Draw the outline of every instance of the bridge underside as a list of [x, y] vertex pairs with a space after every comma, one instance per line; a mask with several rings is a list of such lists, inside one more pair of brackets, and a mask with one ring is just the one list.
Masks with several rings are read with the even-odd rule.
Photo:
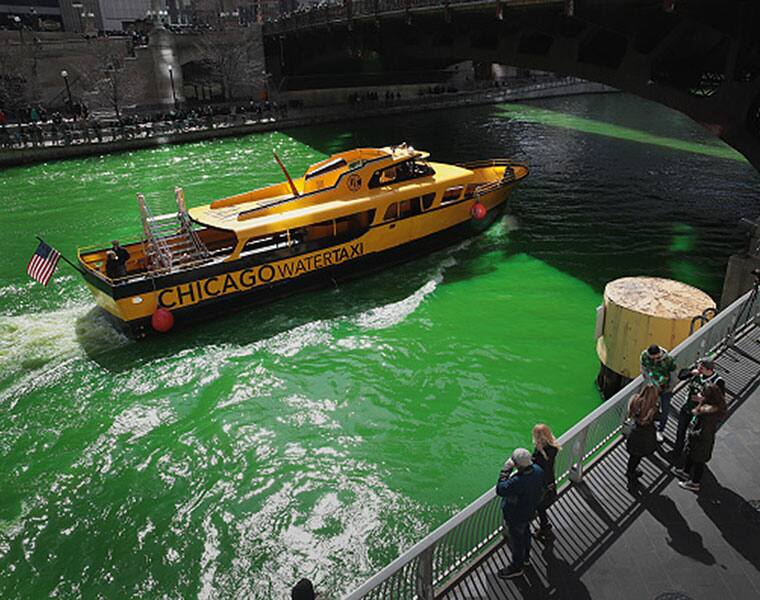
[[672, 12], [662, 0], [575, 1], [574, 15], [568, 17], [564, 1], [521, 6], [493, 3], [476, 3], [396, 11], [344, 19], [324, 25], [265, 33], [265, 46], [269, 67], [283, 76], [382, 69], [389, 71], [436, 69], [469, 59], [481, 63], [498, 63], [571, 75], [603, 83], [673, 108], [693, 118], [743, 154], [760, 171], [760, 34], [760, 3], [749, 0], [676, 0]]

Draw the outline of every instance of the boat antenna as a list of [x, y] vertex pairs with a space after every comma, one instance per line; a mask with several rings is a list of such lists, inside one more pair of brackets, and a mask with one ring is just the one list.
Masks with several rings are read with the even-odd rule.
[[273, 155], [276, 161], [280, 167], [287, 179], [292, 192], [294, 196], [298, 197], [300, 195], [291, 177], [286, 169], [284, 165], [274, 150], [273, 151]]

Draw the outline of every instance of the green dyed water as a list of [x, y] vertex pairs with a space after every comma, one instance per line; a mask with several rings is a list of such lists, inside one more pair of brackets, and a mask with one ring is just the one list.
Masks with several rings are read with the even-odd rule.
[[[311, 128], [10, 170], [0, 174], [4, 210], [0, 222], [0, 486], [0, 598], [81, 597], [283, 597], [300, 576], [310, 576], [331, 598], [355, 585], [491, 486], [504, 458], [515, 445], [528, 445], [531, 424], [545, 420], [560, 434], [599, 403], [592, 382], [598, 366], [593, 347], [594, 312], [606, 280], [630, 274], [676, 275], [717, 295], [726, 258], [740, 243], [728, 238], [740, 216], [755, 216], [752, 195], [758, 179], [745, 163], [661, 144], [662, 136], [705, 146], [713, 142], [684, 118], [632, 98], [618, 95], [537, 102], [533, 107], [639, 131], [636, 141], [543, 122], [495, 106]], [[510, 214], [478, 238], [356, 282], [244, 312], [165, 337], [134, 344], [108, 327], [77, 278], [63, 264], [49, 289], [30, 282], [24, 271], [38, 233], [69, 255], [78, 246], [134, 237], [140, 232], [134, 194], [141, 190], [155, 208], [171, 207], [173, 186], [182, 185], [190, 206], [280, 179], [270, 154], [273, 147], [295, 173], [339, 148], [397, 142], [404, 139], [446, 161], [521, 154], [532, 164], [531, 178], [512, 196]]]

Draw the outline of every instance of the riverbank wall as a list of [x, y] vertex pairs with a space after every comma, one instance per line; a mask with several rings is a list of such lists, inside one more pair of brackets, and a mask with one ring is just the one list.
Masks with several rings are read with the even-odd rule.
[[216, 126], [128, 139], [116, 139], [67, 145], [54, 145], [7, 149], [0, 151], [0, 168], [28, 165], [66, 159], [86, 157], [158, 147], [169, 144], [182, 144], [226, 137], [240, 136], [253, 133], [316, 125], [326, 123], [391, 115], [544, 98], [595, 93], [608, 93], [618, 91], [602, 84], [573, 79], [522, 86], [518, 88], [495, 88], [482, 91], [448, 93], [380, 102], [349, 105], [336, 105], [290, 110], [287, 117], [268, 118], [215, 124]]

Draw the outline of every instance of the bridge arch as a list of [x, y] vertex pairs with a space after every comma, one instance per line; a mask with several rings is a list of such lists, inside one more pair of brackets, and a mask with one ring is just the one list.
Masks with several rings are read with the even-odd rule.
[[386, 68], [398, 69], [401, 65], [418, 70], [441, 68], [463, 60], [498, 63], [576, 76], [599, 82], [662, 104], [686, 114], [742, 153], [760, 171], [760, 37], [760, 3], [737, 0], [679, 0], [675, 2], [653, 2], [649, 0], [590, 0], [570, 2], [551, 0], [506, 0], [502, 2], [414, 0], [365, 0], [298, 15], [264, 27], [265, 52], [270, 70], [284, 76], [345, 67], [350, 61], [369, 53], [379, 54]]

